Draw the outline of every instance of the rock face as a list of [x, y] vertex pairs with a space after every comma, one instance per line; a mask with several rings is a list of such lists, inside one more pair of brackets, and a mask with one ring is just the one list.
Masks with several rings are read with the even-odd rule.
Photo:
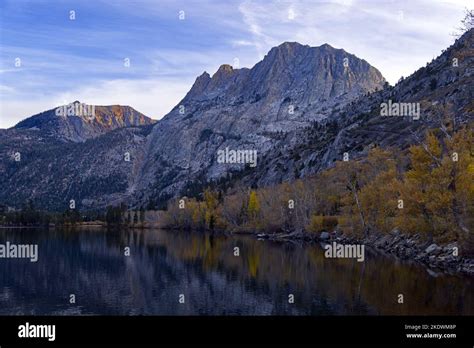
[[270, 50], [263, 60], [250, 69], [234, 69], [229, 65], [222, 65], [212, 77], [206, 72], [199, 76], [190, 91], [178, 105], [155, 126], [148, 140], [147, 156], [140, 176], [133, 187], [140, 200], [163, 195], [176, 195], [191, 181], [200, 180], [204, 182], [223, 177], [231, 170], [240, 170], [244, 168], [243, 164], [217, 163], [218, 150], [256, 150], [258, 160], [264, 157], [283, 135], [327, 118], [335, 107], [340, 107], [367, 93], [382, 89], [385, 81], [380, 72], [364, 61], [344, 51], [327, 45], [312, 47], [287, 42]]
[[41, 113], [30, 117], [18, 123], [14, 128], [24, 130], [28, 129], [40, 131], [44, 135], [49, 135], [65, 141], [82, 142], [88, 139], [97, 137], [115, 129], [124, 127], [148, 125], [157, 122], [128, 106], [113, 105], [111, 106], [99, 106], [87, 105], [76, 101], [68, 105], [64, 105]]
[[[362, 156], [373, 146], [393, 146], [404, 149], [429, 127], [440, 126], [441, 115], [453, 115], [457, 123], [473, 120], [474, 62], [474, 30], [470, 30], [439, 57], [393, 87], [388, 86], [379, 72], [364, 61], [342, 50], [326, 45], [314, 48], [296, 43], [285, 43], [272, 49], [263, 60], [250, 69], [236, 69], [223, 64], [212, 77], [207, 72], [198, 77], [190, 91], [170, 113], [156, 123], [128, 107], [95, 107], [95, 118], [79, 117], [58, 117], [54, 109], [31, 117], [11, 129], [0, 131], [0, 203], [18, 207], [27, 199], [32, 199], [42, 209], [64, 210], [73, 198], [80, 209], [93, 209], [123, 202], [135, 207], [179, 195], [186, 195], [190, 190], [211, 180], [240, 180], [243, 185], [268, 185], [312, 174], [330, 166], [347, 152], [351, 158]], [[381, 117], [381, 104], [389, 101], [420, 103], [420, 117]], [[218, 150], [257, 150], [257, 165], [251, 168], [240, 163], [219, 163]], [[21, 154], [21, 161], [14, 160], [16, 152]], [[457, 67], [452, 64], [455, 57], [458, 61]], [[128, 152], [130, 161], [125, 160]]]
[[[256, 169], [245, 173], [243, 181], [248, 184], [267, 185], [310, 175], [330, 166], [337, 160], [342, 160], [345, 152], [352, 159], [365, 156], [372, 146], [395, 147], [402, 150], [422, 138], [426, 129], [441, 126], [445, 116], [460, 124], [474, 121], [474, 33], [472, 28], [434, 60], [394, 86], [386, 86], [383, 90], [362, 96], [344, 106], [332, 108], [328, 117], [308, 127], [288, 132], [273, 147], [260, 162]], [[417, 121], [410, 117], [389, 117], [381, 116], [381, 103], [395, 102], [420, 104], [420, 116]]]
[[101, 207], [123, 201], [126, 196], [128, 185], [136, 173], [136, 165], [142, 157], [142, 152], [144, 141], [155, 121], [127, 106], [96, 106], [94, 115], [65, 116], [56, 114], [56, 108], [26, 119], [12, 128], [0, 131], [0, 201], [11, 207], [19, 207], [31, 198], [37, 208], [63, 211], [73, 199], [79, 208], [94, 207]]
[[[41, 135], [38, 131], [13, 129], [0, 131], [0, 180], [2, 184], [0, 191], [0, 201], [9, 206], [19, 207], [31, 198], [37, 208], [59, 211], [66, 210], [71, 200], [75, 201], [77, 207], [81, 210], [93, 208], [102, 208], [110, 204], [114, 205], [126, 200], [128, 185], [137, 174], [137, 165], [142, 159], [145, 140], [153, 125], [148, 126], [119, 128], [96, 138], [89, 139], [83, 142], [65, 142], [54, 137]], [[20, 154], [19, 162], [15, 160], [15, 154]]]

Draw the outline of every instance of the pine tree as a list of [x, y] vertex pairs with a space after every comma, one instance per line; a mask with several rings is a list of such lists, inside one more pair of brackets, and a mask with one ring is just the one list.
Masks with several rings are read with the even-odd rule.
[[212, 191], [208, 188], [209, 189], [206, 189], [204, 193], [205, 215], [205, 219], [206, 225], [209, 229], [213, 230], [215, 226], [216, 220], [216, 210], [219, 202], [217, 193]]

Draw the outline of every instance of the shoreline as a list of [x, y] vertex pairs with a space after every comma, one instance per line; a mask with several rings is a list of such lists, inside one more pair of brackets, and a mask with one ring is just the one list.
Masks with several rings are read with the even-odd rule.
[[412, 262], [423, 265], [427, 270], [432, 272], [436, 271], [444, 273], [474, 276], [474, 258], [470, 258], [453, 255], [455, 248], [458, 248], [458, 242], [452, 242], [445, 245], [441, 245], [421, 241], [419, 235], [411, 236], [407, 236], [397, 231], [392, 231], [391, 233], [382, 236], [378, 235], [372, 235], [367, 238], [360, 239], [347, 236], [339, 232], [331, 232], [311, 233], [305, 232], [277, 233], [271, 234], [252, 232], [236, 232], [236, 234], [247, 234], [252, 235], [260, 239], [286, 243], [298, 240], [311, 243], [330, 243], [335, 242], [339, 244], [362, 244], [380, 253], [391, 256], [403, 261]]

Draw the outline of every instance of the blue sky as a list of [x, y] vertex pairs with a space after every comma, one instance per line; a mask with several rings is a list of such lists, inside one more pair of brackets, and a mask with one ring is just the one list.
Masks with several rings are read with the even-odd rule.
[[[297, 1], [197, 0], [180, 1], [118, 0], [35, 0], [0, 0], [0, 128], [10, 127], [26, 117], [75, 100], [98, 105], [122, 104], [131, 106], [151, 117], [158, 119], [165, 115], [187, 92], [197, 76], [206, 70], [212, 75], [222, 63], [234, 64], [238, 61], [240, 67], [252, 67], [273, 47], [285, 41], [295, 41], [313, 46], [326, 43], [354, 54], [378, 68], [392, 85], [402, 76], [407, 76], [436, 56], [454, 41], [452, 35], [470, 1], [372, 0]], [[75, 11], [75, 20], [70, 20], [70, 11]], [[15, 66], [18, 57], [21, 61], [21, 66]], [[184, 20], [180, 19], [180, 11], [184, 11]], [[123, 64], [128, 57], [130, 66]]]

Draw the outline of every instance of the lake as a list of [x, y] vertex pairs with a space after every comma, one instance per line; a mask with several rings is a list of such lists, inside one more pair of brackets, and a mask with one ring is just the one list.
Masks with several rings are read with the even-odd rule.
[[[319, 244], [297, 243], [279, 243], [243, 235], [229, 236], [179, 231], [82, 228], [74, 229], [0, 229], [0, 243], [38, 244], [38, 262], [32, 262], [28, 259], [0, 259], [0, 315], [438, 315], [474, 315], [474, 277], [447, 275], [430, 271], [420, 265], [407, 262], [366, 249], [365, 262], [358, 262], [354, 259], [328, 259], [324, 257], [324, 250]], [[404, 304], [397, 303], [398, 294], [403, 294]], [[239, 247], [239, 256], [234, 255], [234, 247]], [[294, 296], [294, 303], [289, 303], [290, 294]], [[72, 293], [75, 297], [75, 303], [70, 303]], [[127, 247], [131, 256], [125, 256]]]

